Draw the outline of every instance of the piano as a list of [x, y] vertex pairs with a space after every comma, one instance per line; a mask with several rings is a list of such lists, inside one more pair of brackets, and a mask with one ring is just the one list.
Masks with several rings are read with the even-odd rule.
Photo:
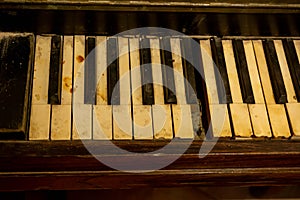
[[183, 187], [216, 185], [229, 186], [270, 186], [300, 184], [300, 46], [300, 3], [296, 0], [250, 0], [246, 2], [239, 0], [196, 1], [188, 0], [164, 1], [160, 0], [142, 1], [64, 0], [26, 1], [6, 0], [0, 3], [0, 169], [0, 191], [109, 189], [157, 187]]

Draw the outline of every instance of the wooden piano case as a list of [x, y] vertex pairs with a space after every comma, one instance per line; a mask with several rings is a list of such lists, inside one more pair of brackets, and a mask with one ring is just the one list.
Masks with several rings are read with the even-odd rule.
[[[228, 186], [275, 185], [291, 185], [300, 183], [300, 141], [295, 139], [271, 139], [257, 138], [246, 140], [237, 140], [227, 138], [219, 140], [210, 153], [203, 158], [199, 158], [199, 150], [202, 144], [202, 140], [195, 140], [184, 154], [177, 160], [168, 166], [152, 172], [136, 173], [131, 173], [114, 170], [100, 162], [91, 155], [81, 141], [26, 141], [4, 140], [0, 141], [0, 191], [39, 190], [39, 189], [68, 190], [123, 188], [163, 187], [224, 185]], [[0, 31], [19, 32], [32, 32], [36, 34], [68, 34], [111, 35], [132, 28], [147, 26], [158, 26], [173, 29], [190, 35], [245, 36], [300, 36], [300, 5], [298, 0], [290, 0], [286, 1], [278, 0], [251, 0], [247, 2], [240, 0], [228, 0], [208, 1], [184, 0], [164, 1], [160, 0], [142, 1], [129, 1], [121, 0], [117, 1], [41, 0], [37, 1], [31, 0], [18, 1], [12, 0], [0, 1]], [[115, 145], [133, 152], [150, 152], [166, 145], [169, 141], [154, 141], [114, 141]], [[121, 156], [110, 151], [103, 141], [88, 141], [84, 144], [92, 148], [94, 144], [101, 146], [105, 152], [104, 156], [126, 164], [130, 159], [131, 154]], [[151, 155], [167, 159], [178, 155], [174, 152], [165, 154]], [[186, 141], [178, 140], [173, 148], [180, 148], [185, 145]]]

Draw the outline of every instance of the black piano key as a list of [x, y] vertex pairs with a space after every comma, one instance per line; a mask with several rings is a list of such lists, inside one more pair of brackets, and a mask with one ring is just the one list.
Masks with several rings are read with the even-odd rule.
[[161, 41], [161, 58], [162, 62], [161, 62], [163, 66], [162, 67], [162, 72], [164, 89], [164, 93], [165, 103], [168, 104], [175, 104], [177, 103], [176, 94], [175, 84], [174, 79], [174, 75], [172, 70], [170, 70], [170, 68], [173, 69], [173, 62], [171, 50], [170, 39], [168, 38], [162, 38]]
[[84, 103], [87, 104], [95, 104], [95, 100], [96, 80], [96, 75], [95, 56], [95, 49], [94, 51], [95, 45], [95, 38], [89, 37], [88, 36], [86, 43], [86, 53], [85, 57], [86, 57], [85, 63], [85, 67], [84, 69], [85, 73], [84, 82]]
[[49, 76], [48, 97], [48, 104], [60, 104], [61, 100], [61, 91], [62, 67], [62, 41], [61, 36], [53, 36], [51, 39], [51, 46], [50, 67]]
[[287, 61], [289, 69], [293, 84], [294, 88], [297, 97], [298, 103], [300, 100], [300, 66], [299, 61], [295, 47], [292, 39], [287, 39], [283, 40], [283, 45]]
[[217, 88], [219, 88], [221, 88], [223, 83], [225, 91], [225, 93], [224, 95], [223, 91], [220, 89], [219, 90], [218, 92], [220, 103], [232, 103], [231, 93], [229, 83], [228, 76], [226, 68], [225, 60], [223, 52], [223, 48], [221, 39], [219, 38], [213, 38], [209, 41], [211, 41], [211, 45], [212, 55], [214, 62], [217, 68], [214, 68], [219, 70], [220, 71], [215, 73], [217, 74], [218, 72], [221, 76], [222, 80], [218, 79], [216, 80]]
[[193, 59], [191, 44], [191, 39], [185, 38], [184, 37], [181, 41], [181, 49], [182, 57], [183, 71], [185, 79], [185, 87], [187, 103], [190, 104], [196, 104], [198, 103], [197, 96], [197, 92], [195, 74], [195, 69], [193, 65], [191, 63]]
[[270, 77], [274, 95], [276, 103], [287, 103], [287, 96], [285, 88], [281, 71], [276, 52], [274, 44], [272, 40], [264, 40], [263, 42], [263, 46], [267, 64], [269, 73], [270, 73]]
[[154, 104], [154, 94], [152, 80], [153, 80], [152, 76], [151, 59], [150, 43], [149, 39], [145, 38], [140, 40], [140, 57], [141, 69], [140, 67], [141, 73], [142, 88], [143, 104], [146, 105], [150, 105]]
[[107, 61], [108, 65], [107, 72], [107, 86], [108, 95], [107, 93], [108, 99], [108, 104], [111, 105], [119, 105], [120, 103], [120, 96], [119, 77], [119, 71], [118, 54], [118, 50], [117, 39], [115, 38], [109, 38], [107, 41]]
[[34, 44], [34, 39], [33, 35], [23, 36], [11, 35], [5, 37], [0, 38], [0, 113], [1, 111], [0, 120], [0, 139], [26, 139], [27, 125], [30, 107], [29, 95], [31, 78]]
[[255, 103], [254, 98], [253, 92], [248, 69], [247, 64], [244, 48], [242, 40], [233, 40], [233, 45], [234, 53], [236, 64], [239, 80], [240, 85], [242, 94], [243, 102], [246, 103], [251, 103], [251, 104]]

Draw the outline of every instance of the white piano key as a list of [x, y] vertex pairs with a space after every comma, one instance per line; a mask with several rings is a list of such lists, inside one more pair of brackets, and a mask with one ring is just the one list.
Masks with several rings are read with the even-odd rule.
[[253, 45], [251, 40], [244, 40], [243, 43], [245, 51], [246, 58], [250, 79], [253, 93], [255, 102], [255, 104], [248, 104], [248, 107], [252, 124], [254, 135], [257, 137], [272, 137], [272, 134], [268, 117], [267, 111], [263, 94], [262, 87], [259, 75], [254, 52]]
[[251, 137], [253, 133], [250, 118], [249, 112], [247, 104], [244, 104], [243, 101], [239, 81], [235, 60], [233, 49], [232, 41], [228, 40], [223, 40], [222, 42], [226, 66], [229, 82], [231, 93], [233, 103], [229, 105], [231, 118], [235, 136], [240, 137]]
[[74, 55], [73, 84], [73, 120], [72, 139], [76, 140], [77, 139], [92, 139], [92, 105], [84, 104], [84, 71], [85, 49], [85, 36], [81, 35], [75, 35], [74, 38]]
[[163, 105], [164, 103], [164, 98], [163, 83], [162, 76], [161, 61], [160, 50], [159, 39], [153, 38], [151, 38], [150, 41], [151, 53], [152, 71], [153, 83], [154, 97], [154, 101], [156, 105]]
[[229, 116], [227, 106], [226, 104], [212, 104], [208, 107], [210, 107], [211, 119], [213, 134], [214, 137], [232, 137], [232, 134], [230, 126]]
[[191, 109], [191, 105], [179, 105], [173, 104], [172, 107], [173, 119], [174, 131], [174, 135], [176, 138], [189, 139], [193, 139], [194, 137], [194, 130]]
[[70, 140], [71, 138], [71, 105], [52, 105], [52, 111], [51, 130], [51, 140]]
[[272, 129], [273, 136], [276, 138], [281, 137], [289, 138], [291, 136], [291, 132], [289, 126], [287, 117], [284, 105], [280, 104], [267, 104], [267, 108], [271, 125]]
[[131, 38], [129, 39], [130, 51], [131, 76], [132, 92], [132, 97], [133, 121], [134, 139], [153, 139], [153, 132], [152, 121], [151, 106], [149, 105], [143, 105], [141, 78], [140, 64], [139, 47], [139, 42], [138, 38]]
[[49, 73], [50, 64], [51, 44], [51, 37], [36, 36], [36, 45], [34, 67], [33, 87], [32, 92], [32, 100], [31, 113], [29, 133], [29, 140], [42, 140], [49, 139], [50, 123], [50, 117], [51, 107], [48, 103], [48, 95]]
[[171, 111], [171, 107], [172, 106], [164, 104], [166, 105], [152, 105], [153, 125], [154, 138], [157, 139], [171, 139], [173, 138], [172, 121]]
[[203, 64], [204, 75], [205, 77], [205, 81], [207, 89], [208, 98], [209, 104], [217, 104], [219, 103], [218, 92], [216, 83], [216, 79], [214, 71], [214, 67], [211, 50], [210, 41], [208, 40], [200, 40], [201, 56]]
[[72, 139], [75, 140], [84, 140], [91, 139], [92, 137], [92, 105], [86, 104], [73, 104], [73, 118], [72, 135]]
[[107, 90], [107, 46], [106, 42], [107, 38], [104, 36], [97, 36], [96, 39], [96, 64], [97, 78], [96, 103], [93, 107], [93, 140], [103, 140], [112, 139], [113, 130], [112, 115], [112, 106], [108, 105]]
[[152, 119], [151, 106], [147, 105], [133, 105], [133, 109], [134, 131], [134, 139], [153, 139], [153, 134]]
[[172, 56], [173, 64], [174, 76], [175, 88], [176, 92], [177, 104], [179, 104], [183, 105], [187, 103], [186, 98], [185, 85], [184, 80], [185, 80], [183, 72], [183, 68], [182, 63], [181, 54], [180, 39], [178, 38], [171, 38], [170, 41]]
[[297, 100], [293, 85], [289, 70], [287, 62], [285, 57], [285, 53], [283, 47], [282, 41], [280, 40], [274, 40], [274, 44], [276, 51], [283, 79], [287, 95], [287, 99], [289, 103], [297, 103]]
[[139, 39], [137, 38], [131, 38], [129, 39], [130, 51], [130, 56], [131, 72], [132, 100], [132, 104], [135, 105], [142, 105], [143, 103], [142, 92], [141, 77], [140, 64], [139, 45]]
[[263, 46], [261, 40], [254, 40], [252, 41], [255, 53], [258, 68], [262, 86], [263, 91], [268, 114], [269, 118], [269, 121], [271, 125], [272, 132], [274, 137], [284, 137], [288, 138], [290, 135], [290, 131], [284, 105], [282, 104], [276, 104], [272, 87], [269, 73], [265, 57]]
[[[181, 55], [180, 39], [178, 38], [171, 38], [170, 41], [172, 55], [174, 75], [175, 89], [176, 93], [177, 103], [178, 105], [172, 105], [173, 119], [175, 137], [182, 138], [194, 138], [194, 130], [192, 117], [193, 117], [190, 106], [186, 104], [186, 96], [184, 78], [182, 62]], [[191, 119], [185, 119], [185, 117], [189, 117]], [[181, 128], [181, 126], [184, 126], [184, 129]]]
[[131, 140], [132, 138], [132, 133], [131, 106], [129, 105], [114, 105], [113, 108], [113, 139], [118, 140]]
[[244, 137], [248, 138], [252, 136], [253, 134], [251, 124], [250, 117], [247, 104], [229, 104], [230, 108], [231, 118], [233, 123], [233, 127], [235, 135], [235, 136], [240, 137]]
[[224, 40], [222, 41], [223, 47], [224, 55], [229, 82], [232, 99], [233, 102], [236, 103], [243, 103], [239, 81], [235, 60], [233, 49], [232, 42], [231, 40]]
[[36, 45], [34, 67], [33, 87], [32, 90], [32, 104], [36, 105], [38, 104], [43, 105], [48, 104], [48, 95], [49, 73], [50, 64], [51, 44], [51, 37], [37, 36], [36, 37]]
[[130, 93], [130, 80], [129, 55], [129, 51], [128, 38], [119, 37], [118, 39], [119, 59], [119, 71], [120, 99], [120, 105], [129, 105], [131, 104]]
[[62, 87], [61, 96], [62, 94], [61, 103], [63, 105], [71, 105], [72, 101], [72, 88], [73, 84], [72, 80], [73, 74], [73, 36], [64, 36], [63, 51], [63, 57], [62, 76]]
[[163, 87], [162, 72], [161, 63], [160, 48], [159, 39], [157, 38], [150, 38], [151, 57], [152, 67], [153, 86], [154, 96], [154, 105], [152, 105], [153, 125], [153, 134], [155, 139], [172, 139], [173, 137], [172, 119], [171, 114], [171, 106], [169, 105], [165, 105], [164, 102], [164, 94]]
[[276, 103], [275, 100], [270, 77], [266, 61], [263, 46], [261, 40], [252, 40], [255, 53], [256, 60], [258, 68], [261, 81], [261, 83], [265, 99], [266, 103], [269, 104], [274, 104]]
[[210, 108], [211, 121], [213, 130], [213, 135], [216, 137], [231, 137], [232, 135], [230, 129], [230, 123], [229, 121], [227, 105], [225, 104], [219, 104], [218, 90], [216, 81], [215, 68], [212, 57], [211, 47], [210, 44], [210, 40], [201, 40], [200, 43], [203, 65], [204, 75], [207, 88], [209, 106]]
[[30, 106], [32, 107], [31, 108], [30, 127], [29, 132], [29, 140], [47, 140], [49, 139], [50, 121], [50, 117], [51, 105], [46, 105], [48, 104], [43, 105], [39, 104], [35, 105], [34, 104]]
[[252, 124], [254, 135], [257, 137], [272, 137], [272, 135], [269, 123], [267, 111], [265, 104], [248, 104], [248, 108], [250, 113], [250, 116]]
[[52, 105], [51, 126], [51, 140], [71, 140], [71, 115], [72, 93], [72, 86], [73, 64], [73, 36], [64, 36], [63, 47], [63, 56], [62, 75], [62, 79], [61, 84], [62, 82], [61, 93], [62, 96], [61, 101], [61, 105]]
[[256, 64], [256, 61], [254, 52], [252, 42], [251, 40], [245, 40], [243, 42], [247, 64], [250, 78], [252, 88], [255, 102], [255, 104], [264, 104], [264, 98], [261, 83], [258, 71], [258, 68]]
[[114, 139], [121, 139], [119, 140], [128, 139], [132, 139], [133, 136], [132, 131], [131, 105], [130, 107], [131, 102], [130, 93], [130, 81], [129, 52], [129, 45], [128, 38], [118, 37], [119, 61], [119, 71], [120, 93], [120, 105], [113, 106], [113, 115]]
[[113, 128], [112, 119], [112, 106], [110, 105], [94, 105], [93, 114], [93, 138], [94, 140], [107, 139], [112, 139]]
[[96, 104], [99, 105], [107, 105], [108, 101], [107, 92], [107, 47], [106, 42], [107, 38], [104, 36], [99, 36], [97, 37], [96, 38], [96, 61], [97, 81], [96, 79], [97, 87]]
[[74, 60], [73, 79], [73, 93], [74, 93], [73, 97], [73, 101], [77, 104], [84, 104], [84, 73], [85, 49], [85, 36], [81, 35], [78, 35], [74, 36]]

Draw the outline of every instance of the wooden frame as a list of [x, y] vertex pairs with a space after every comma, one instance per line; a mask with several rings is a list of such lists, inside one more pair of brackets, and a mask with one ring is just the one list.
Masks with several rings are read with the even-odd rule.
[[[194, 141], [187, 151], [180, 158], [170, 165], [157, 171], [146, 173], [130, 173], [114, 170], [101, 163], [90, 155], [81, 141], [9, 141], [0, 142], [0, 191], [11, 191], [44, 189], [59, 190], [68, 190], [124, 188], [163, 187], [225, 185], [247, 186], [256, 185], [288, 185], [300, 183], [300, 141], [294, 140], [255, 140], [235, 141], [229, 140], [219, 140], [210, 153], [200, 160], [198, 153], [203, 141]], [[135, 152], [146, 152], [155, 150], [166, 145], [170, 141], [162, 140], [146, 140], [144, 141], [113, 141], [120, 147]], [[103, 141], [85, 141], [85, 145], [91, 148], [95, 145], [102, 145], [105, 156], [126, 163], [131, 154], [121, 156], [113, 153]], [[174, 141], [174, 151], [187, 143], [183, 140]], [[161, 157], [168, 158], [178, 155], [171, 152], [166, 154], [156, 155]]]

